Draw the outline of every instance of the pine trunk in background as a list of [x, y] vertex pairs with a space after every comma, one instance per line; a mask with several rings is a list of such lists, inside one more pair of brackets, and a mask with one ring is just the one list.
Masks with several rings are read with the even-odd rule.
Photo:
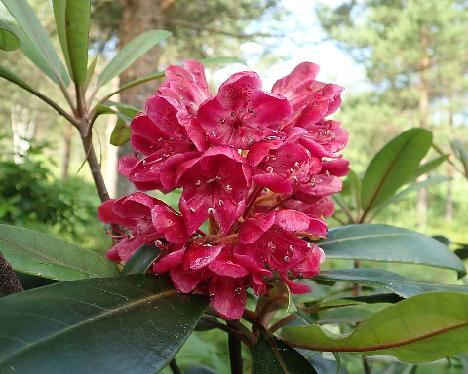
[[64, 130], [63, 137], [63, 149], [61, 169], [61, 178], [62, 180], [66, 180], [68, 178], [69, 174], [69, 169], [71, 157], [71, 150], [72, 138], [74, 130], [72, 126], [67, 126]]
[[[164, 28], [164, 15], [168, 8], [172, 6], [175, 0], [121, 0], [123, 9], [119, 27], [119, 48], [123, 47], [141, 33], [153, 29], [160, 29]], [[137, 78], [154, 72], [158, 70], [158, 64], [161, 51], [159, 47], [155, 47], [141, 57], [119, 77], [121, 86]], [[121, 93], [121, 102], [143, 109], [145, 99], [153, 93], [157, 87], [155, 82], [150, 82]], [[135, 188], [127, 179], [119, 175], [117, 179], [116, 193], [119, 196], [133, 192]], [[131, 145], [128, 142], [126, 145], [119, 148], [118, 157], [132, 153]]]
[[[420, 82], [419, 83], [419, 97], [418, 104], [419, 126], [422, 128], [428, 128], [429, 104], [429, 91], [428, 70], [430, 66], [430, 61], [428, 53], [429, 45], [429, 33], [426, 27], [422, 26], [420, 33], [420, 62], [418, 68], [420, 72], [419, 75]], [[427, 224], [427, 216], [428, 196], [426, 188], [419, 190], [417, 195], [416, 218], [416, 224], [419, 229], [424, 230]], [[425, 180], [427, 176], [423, 176], [417, 180], [420, 181]]]

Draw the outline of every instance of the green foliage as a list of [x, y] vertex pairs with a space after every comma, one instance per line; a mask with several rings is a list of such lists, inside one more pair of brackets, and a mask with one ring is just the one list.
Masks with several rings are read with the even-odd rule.
[[82, 248], [78, 246], [28, 229], [6, 225], [0, 225], [0, 250], [16, 271], [49, 279], [64, 281], [69, 281], [90, 278], [109, 277], [118, 275], [116, 267], [99, 254]]
[[208, 304], [207, 299], [198, 295], [179, 296], [168, 279], [136, 276], [111, 279], [100, 279], [61, 283], [28, 291], [0, 299], [0, 323], [2, 327], [0, 338], [0, 372], [8, 371], [45, 373], [69, 371], [81, 372], [118, 373], [154, 373], [163, 368], [172, 358], [191, 333]]
[[[316, 351], [359, 352], [363, 352], [368, 355], [377, 354], [391, 354], [406, 362], [420, 362], [431, 361], [445, 356], [468, 351], [468, 341], [466, 337], [468, 330], [468, 294], [461, 294], [453, 292], [434, 292], [415, 296], [375, 313], [359, 325], [352, 334], [342, 335], [333, 333], [322, 327], [315, 324], [305, 327], [288, 327], [284, 329], [282, 335], [289, 344]], [[424, 318], [421, 318], [421, 310], [424, 310]]]
[[0, 49], [9, 52], [18, 49], [20, 46], [20, 42], [19, 37], [15, 34], [15, 30], [13, 25], [9, 22], [0, 18]]
[[343, 259], [357, 259], [375, 261], [419, 264], [455, 270], [462, 276], [466, 274], [465, 265], [444, 244], [430, 237], [422, 235], [410, 230], [379, 224], [363, 224], [344, 226], [330, 230], [327, 240], [320, 243], [328, 258]]
[[161, 254], [161, 250], [153, 245], [152, 246], [144, 245], [136, 251], [130, 259], [125, 265], [122, 270], [122, 275], [145, 274], [148, 269]]

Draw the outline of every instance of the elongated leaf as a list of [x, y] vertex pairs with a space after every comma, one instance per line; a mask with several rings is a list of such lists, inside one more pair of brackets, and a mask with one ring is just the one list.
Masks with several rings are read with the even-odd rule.
[[424, 164], [419, 167], [416, 173], [416, 176], [422, 175], [427, 173], [431, 171], [439, 166], [448, 159], [448, 155], [442, 155]]
[[155, 373], [168, 363], [191, 333], [208, 304], [208, 299], [198, 295], [180, 295], [167, 278], [159, 278], [139, 276], [128, 276], [110, 279], [95, 279], [61, 283], [28, 291], [0, 299], [0, 372], [35, 373]]
[[88, 67], [87, 70], [85, 82], [83, 84], [83, 90], [86, 91], [94, 75], [96, 66], [97, 64], [98, 56], [95, 56]]
[[208, 66], [213, 65], [220, 65], [238, 63], [242, 64], [246, 64], [246, 62], [242, 59], [237, 56], [210, 56], [212, 57], [207, 57], [199, 59], [200, 62]]
[[31, 88], [28, 84], [17, 75], [13, 72], [7, 68], [3, 66], [0, 66], [0, 77], [1, 77], [15, 84], [29, 92], [37, 92]]
[[98, 88], [109, 82], [113, 78], [119, 75], [138, 59], [142, 55], [150, 49], [171, 35], [170, 32], [163, 30], [152, 30], [143, 33], [138, 36], [128, 44], [122, 48], [122, 49], [108, 64], [104, 69], [98, 79]]
[[468, 286], [455, 285], [435, 284], [422, 282], [412, 281], [400, 275], [387, 271], [379, 269], [366, 269], [345, 269], [324, 271], [315, 279], [325, 281], [344, 281], [355, 282], [374, 287], [383, 287], [405, 298], [419, 294], [428, 292], [441, 291], [463, 292], [468, 293]]
[[462, 144], [459, 140], [453, 140], [449, 143], [455, 156], [460, 162], [462, 165], [464, 172], [466, 178], [468, 178], [468, 151], [464, 149], [463, 145]]
[[[35, 51], [28, 56], [35, 63], [37, 62], [30, 57], [42, 56], [37, 64], [40, 67], [46, 65], [49, 77], [56, 83], [62, 81], [66, 86], [70, 82], [65, 69], [58, 56], [50, 40], [47, 32], [34, 13], [33, 9], [29, 5], [26, 0], [2, 0], [7, 9], [16, 20], [25, 34], [31, 42], [29, 48]], [[54, 75], [50, 76], [50, 72]]]
[[259, 338], [255, 346], [252, 354], [253, 362], [253, 374], [295, 374], [316, 373], [316, 371], [302, 355], [276, 337], [267, 337], [262, 334]]
[[161, 252], [161, 250], [153, 245], [149, 246], [147, 245], [143, 245], [134, 253], [128, 262], [127, 262], [122, 270], [122, 275], [141, 274], [145, 274], [148, 269], [159, 256]]
[[360, 225], [349, 225], [330, 230], [327, 240], [319, 243], [329, 258], [346, 259], [357, 259], [375, 261], [410, 263], [450, 269], [457, 271], [459, 276], [466, 275], [466, 270], [464, 265], [457, 256], [442, 243], [430, 237], [422, 235], [410, 230], [379, 224], [364, 224]]
[[421, 189], [447, 181], [449, 178], [445, 176], [432, 176], [420, 182], [416, 182], [410, 185], [406, 188], [401, 191], [397, 194], [385, 201], [381, 204], [375, 207], [374, 214], [371, 216], [373, 217], [385, 207], [399, 202], [403, 200], [413, 193]]
[[361, 199], [363, 209], [368, 210], [389, 198], [403, 185], [416, 178], [420, 162], [427, 153], [431, 146], [432, 142], [432, 132], [418, 128], [403, 132], [388, 143], [375, 155], [366, 171], [365, 175], [362, 182], [362, 192]]
[[28, 229], [6, 225], [0, 225], [0, 250], [16, 271], [49, 279], [65, 281], [92, 278], [117, 276], [118, 272], [115, 266], [109, 261], [99, 254], [82, 248], [76, 245]]
[[91, 7], [90, 0], [82, 0], [78, 1], [68, 0], [53, 0], [54, 13], [61, 47], [71, 76], [74, 82], [78, 85], [83, 85], [86, 80], [87, 73], [88, 53], [88, 40], [90, 20], [90, 15]]
[[114, 91], [105, 96], [107, 97], [111, 97], [111, 96], [122, 92], [144, 83], [154, 80], [161, 79], [165, 77], [165, 73], [164, 71], [160, 71], [155, 73], [147, 75], [132, 81], [120, 87], [115, 91]]
[[357, 173], [354, 170], [350, 169], [347, 178], [348, 183], [350, 190], [350, 191], [354, 197], [355, 207], [359, 210], [361, 207], [361, 197], [362, 183], [361, 179]]
[[15, 50], [20, 47], [20, 41], [19, 36], [16, 35], [13, 24], [11, 22], [1, 19], [0, 20], [0, 49], [7, 52]]
[[468, 351], [468, 341], [466, 337], [468, 333], [468, 295], [452, 292], [435, 292], [415, 296], [393, 305], [372, 315], [364, 321], [350, 335], [342, 335], [333, 333], [318, 325], [287, 327], [283, 329], [283, 336], [288, 344], [316, 351], [351, 352], [362, 352], [368, 355], [378, 354], [393, 355], [401, 360], [409, 362], [421, 362], [430, 361], [450, 355]]

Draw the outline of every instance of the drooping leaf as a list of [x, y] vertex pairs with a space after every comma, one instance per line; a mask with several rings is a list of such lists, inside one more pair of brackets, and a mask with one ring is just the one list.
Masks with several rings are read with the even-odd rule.
[[0, 49], [7, 52], [17, 50], [20, 46], [20, 41], [19, 36], [16, 35], [14, 27], [12, 23], [6, 20], [0, 19]]
[[453, 140], [449, 143], [455, 156], [460, 162], [463, 168], [464, 173], [466, 178], [468, 179], [468, 151], [464, 149], [463, 145], [462, 144], [459, 140]]
[[252, 352], [253, 365], [252, 374], [293, 374], [316, 373], [315, 369], [310, 364], [302, 355], [276, 337], [268, 337], [263, 334], [261, 334]]
[[1, 77], [15, 84], [29, 92], [35, 92], [26, 82], [13, 72], [7, 68], [3, 66], [0, 66], [0, 77]]
[[57, 30], [62, 51], [72, 79], [76, 84], [81, 86], [85, 83], [87, 75], [88, 53], [88, 43], [91, 5], [89, 0], [82, 0], [78, 1], [68, 0], [53, 0], [54, 13], [57, 26]]
[[328, 258], [347, 259], [356, 259], [387, 262], [396, 262], [418, 264], [455, 270], [461, 277], [467, 273], [464, 265], [457, 256], [442, 243], [430, 237], [406, 229], [380, 224], [362, 224], [360, 225], [351, 225], [335, 228], [330, 230], [327, 240], [319, 243], [324, 250]]
[[405, 298], [419, 294], [429, 292], [439, 291], [468, 292], [468, 286], [456, 285], [437, 284], [422, 282], [412, 281], [398, 274], [380, 269], [372, 269], [362, 268], [360, 269], [344, 269], [324, 271], [314, 279], [325, 281], [341, 281], [356, 282], [365, 285], [376, 287], [383, 287]]
[[97, 279], [60, 283], [24, 292], [0, 299], [0, 372], [39, 373], [155, 373], [164, 367], [173, 357], [191, 333], [208, 305], [208, 299], [199, 295], [180, 295], [167, 278], [136, 276], [127, 276], [110, 279]]
[[110, 144], [114, 145], [115, 146], [120, 146], [128, 142], [130, 138], [131, 132], [130, 127], [123, 119], [119, 117], [116, 122], [116, 124], [111, 134], [110, 139]]
[[404, 132], [397, 136], [384, 146], [374, 157], [371, 161], [367, 169], [362, 182], [361, 200], [363, 209], [367, 211], [393, 196], [396, 191], [405, 184], [416, 178], [419, 165], [421, 161], [430, 149], [432, 142], [432, 133], [426, 129], [416, 128]]
[[119, 75], [138, 59], [142, 55], [150, 49], [171, 35], [170, 31], [160, 30], [150, 30], [139, 35], [122, 49], [106, 66], [98, 78], [98, 88], [109, 82], [113, 78]]
[[442, 155], [432, 160], [427, 162], [419, 167], [416, 173], [416, 176], [422, 175], [427, 173], [431, 171], [439, 166], [448, 159], [448, 155]]
[[[41, 24], [31, 7], [26, 0], [1, 0], [10, 13], [16, 20], [22, 30], [29, 40], [27, 48], [28, 54], [24, 53], [56, 83], [61, 81], [65, 86], [69, 84], [69, 79], [67, 73], [54, 48], [46, 30]], [[20, 36], [22, 46], [25, 40]]]
[[399, 202], [405, 199], [411, 194], [420, 190], [421, 189], [447, 181], [449, 178], [445, 176], [432, 176], [420, 182], [415, 182], [393, 196], [379, 205], [375, 207], [373, 217], [385, 207]]
[[165, 77], [165, 73], [164, 71], [160, 71], [155, 73], [147, 75], [127, 83], [115, 91], [112, 92], [105, 96], [108, 98], [112, 96], [113, 95], [117, 94], [144, 83], [154, 80], [161, 79]]
[[103, 256], [95, 252], [87, 250], [78, 246], [47, 235], [24, 228], [0, 224], [0, 250], [16, 271], [49, 279], [64, 281], [93, 278], [117, 276], [118, 272], [115, 266]]
[[159, 256], [161, 252], [161, 250], [153, 245], [143, 245], [134, 253], [128, 262], [127, 262], [122, 270], [122, 275], [145, 274], [148, 269]]
[[422, 362], [435, 360], [450, 355], [468, 351], [468, 341], [466, 337], [468, 333], [468, 294], [463, 294], [452, 292], [435, 292], [415, 296], [395, 304], [372, 315], [365, 320], [350, 334], [342, 335], [334, 333], [318, 325], [285, 327], [282, 334], [287, 343], [291, 345], [315, 351], [354, 352], [360, 352], [369, 355], [379, 354], [386, 355], [392, 355], [403, 361], [412, 362]]

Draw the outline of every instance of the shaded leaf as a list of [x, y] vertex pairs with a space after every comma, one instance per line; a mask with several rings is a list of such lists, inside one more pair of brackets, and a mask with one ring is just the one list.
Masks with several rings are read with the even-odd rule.
[[53, 0], [54, 13], [61, 47], [71, 76], [74, 82], [78, 85], [84, 85], [87, 75], [88, 53], [88, 45], [91, 7], [90, 0], [82, 0], [78, 1], [68, 0]]
[[464, 260], [468, 258], [468, 244], [459, 244], [462, 246], [458, 248], [453, 252], [461, 259]]
[[464, 172], [466, 178], [468, 178], [468, 151], [465, 150], [462, 144], [459, 140], [453, 140], [449, 143], [455, 156], [458, 159], [462, 165]]
[[318, 325], [287, 327], [283, 329], [283, 336], [288, 344], [306, 349], [317, 351], [350, 352], [360, 352], [369, 355], [377, 354], [392, 355], [403, 361], [412, 362], [422, 362], [435, 360], [450, 355], [468, 351], [468, 341], [466, 337], [468, 333], [468, 294], [463, 294], [452, 292], [435, 292], [415, 296], [393, 305], [374, 314], [365, 320], [350, 334], [343, 335], [334, 333]]
[[49, 279], [65, 281], [92, 278], [117, 276], [118, 272], [115, 266], [103, 256], [95, 252], [87, 250], [78, 246], [44, 234], [28, 229], [0, 224], [0, 250], [16, 271]]
[[139, 35], [120, 50], [118, 54], [108, 63], [98, 78], [98, 88], [109, 82], [113, 78], [119, 75], [138, 59], [142, 55], [150, 49], [171, 35], [170, 31], [160, 30], [150, 30]]
[[416, 178], [420, 162], [430, 149], [432, 142], [432, 132], [420, 128], [416, 128], [401, 133], [384, 146], [372, 159], [367, 169], [362, 182], [361, 200], [363, 209], [367, 211], [391, 197], [400, 187]]
[[252, 374], [293, 374], [316, 373], [315, 369], [310, 364], [302, 355], [276, 337], [268, 337], [263, 334], [261, 334], [252, 352], [253, 365]]
[[315, 279], [329, 281], [342, 281], [355, 282], [374, 287], [383, 287], [405, 298], [419, 294], [428, 292], [439, 291], [468, 292], [468, 286], [455, 285], [437, 284], [413, 281], [409, 280], [401, 275], [380, 269], [370, 269], [363, 268], [359, 269], [346, 269], [323, 271]]
[[[24, 32], [30, 42], [28, 46], [28, 57], [56, 83], [61, 81], [64, 85], [68, 85], [69, 79], [65, 69], [54, 48], [46, 30], [41, 24], [30, 5], [24, 0], [1, 0], [10, 13], [16, 20], [18, 24]], [[20, 37], [21, 43], [23, 46], [23, 38]], [[38, 60], [37, 56], [40, 56]]]
[[175, 355], [178, 350], [192, 332], [194, 327], [208, 305], [208, 299], [199, 295], [181, 295], [173, 288], [169, 279], [139, 276], [128, 276], [111, 279], [97, 279], [60, 283], [24, 292], [0, 299], [0, 323], [2, 327], [0, 338], [0, 372], [37, 373], [153, 373], [163, 368]]
[[148, 269], [159, 256], [162, 251], [154, 245], [147, 245], [145, 244], [140, 247], [132, 256], [122, 269], [122, 275], [141, 274], [145, 274]]
[[346, 259], [357, 259], [375, 261], [408, 263], [425, 265], [456, 270], [460, 276], [466, 275], [465, 267], [458, 257], [443, 244], [432, 238], [406, 229], [380, 224], [362, 224], [360, 225], [350, 225], [331, 229], [327, 240], [319, 243], [329, 258]]
[[123, 119], [119, 117], [113, 130], [110, 137], [110, 144], [114, 145], [115, 146], [120, 146], [128, 142], [130, 139], [131, 132], [130, 127]]
[[16, 274], [24, 290], [27, 290], [44, 286], [55, 283], [57, 282], [52, 280], [25, 274], [19, 273], [17, 272]]
[[291, 294], [289, 287], [283, 281], [279, 280], [275, 280], [271, 285], [272, 287], [268, 289], [268, 294], [264, 296], [259, 297], [258, 302], [256, 307], [256, 311], [257, 315], [263, 315], [266, 313], [274, 313], [279, 310], [284, 309], [291, 311], [295, 309], [294, 305], [292, 301]]
[[6, 20], [0, 19], [0, 49], [7, 52], [15, 50], [20, 48], [20, 38], [16, 35], [14, 27], [12, 23]]
[[115, 94], [117, 94], [144, 83], [154, 80], [161, 79], [165, 77], [165, 73], [164, 71], [160, 71], [155, 73], [147, 75], [127, 83], [115, 91], [111, 92], [110, 94], [106, 95], [106, 97], [110, 97]]

